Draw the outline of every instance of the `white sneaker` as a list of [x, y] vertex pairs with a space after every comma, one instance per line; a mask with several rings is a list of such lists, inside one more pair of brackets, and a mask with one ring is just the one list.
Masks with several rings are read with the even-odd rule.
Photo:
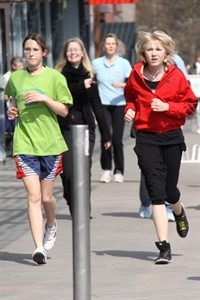
[[123, 183], [124, 181], [124, 176], [120, 173], [116, 173], [114, 176], [114, 181], [117, 183]]
[[37, 247], [33, 253], [32, 257], [33, 261], [34, 261], [38, 264], [46, 264], [47, 260], [47, 257], [45, 249], [42, 247], [38, 247], [38, 249]]
[[44, 241], [43, 239], [44, 248], [45, 250], [49, 250], [53, 247], [56, 240], [57, 226], [57, 224], [56, 219], [53, 227], [47, 227], [47, 223], [45, 226]]
[[109, 183], [111, 180], [111, 171], [109, 170], [104, 170], [101, 177], [100, 176], [100, 181], [105, 183]]
[[200, 134], [200, 128], [198, 130], [197, 128], [197, 132], [196, 130], [197, 134]]

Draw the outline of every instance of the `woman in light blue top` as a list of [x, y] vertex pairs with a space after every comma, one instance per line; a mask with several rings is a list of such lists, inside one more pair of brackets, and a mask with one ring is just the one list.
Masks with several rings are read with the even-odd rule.
[[103, 40], [103, 48], [105, 55], [99, 58], [94, 59], [92, 63], [95, 72], [99, 90], [100, 97], [103, 104], [108, 127], [110, 128], [112, 136], [112, 147], [106, 151], [102, 143], [101, 150], [101, 165], [103, 172], [100, 181], [108, 183], [111, 179], [112, 163], [112, 154], [114, 159], [114, 168], [113, 170], [115, 182], [123, 182], [124, 166], [123, 141], [124, 121], [124, 110], [125, 104], [124, 91], [124, 87], [131, 70], [131, 66], [128, 60], [119, 56], [118, 53], [118, 39], [116, 35], [112, 33], [108, 33]]

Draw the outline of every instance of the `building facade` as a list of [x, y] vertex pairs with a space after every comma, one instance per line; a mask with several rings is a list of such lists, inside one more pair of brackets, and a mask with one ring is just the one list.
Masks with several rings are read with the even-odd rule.
[[[73, 36], [81, 36], [81, 38], [85, 39], [88, 30], [87, 26], [88, 22], [85, 18], [87, 17], [86, 11], [88, 6], [87, 1], [75, 0], [55, 0], [49, 1], [41, 0], [22, 2], [24, 1], [5, 1], [5, 3], [0, 2], [0, 55], [2, 59], [1, 61], [0, 74], [4, 73], [9, 68], [10, 60], [12, 57], [17, 55], [22, 56], [22, 43], [25, 36], [31, 32], [41, 32], [46, 38], [51, 51], [47, 59], [48, 66], [53, 66], [59, 55], [65, 40]], [[81, 19], [84, 22], [80, 22]]]

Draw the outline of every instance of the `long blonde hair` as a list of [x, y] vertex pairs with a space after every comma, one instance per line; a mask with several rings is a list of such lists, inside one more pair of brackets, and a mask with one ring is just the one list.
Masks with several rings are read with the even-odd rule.
[[70, 43], [75, 42], [80, 46], [83, 53], [82, 62], [83, 66], [89, 73], [92, 78], [94, 77], [94, 71], [93, 71], [91, 63], [85, 47], [83, 42], [80, 38], [76, 37], [68, 39], [64, 45], [63, 50], [61, 54], [61, 56], [56, 65], [55, 68], [57, 71], [62, 72], [63, 68], [66, 64], [68, 62], [67, 60], [66, 53]]

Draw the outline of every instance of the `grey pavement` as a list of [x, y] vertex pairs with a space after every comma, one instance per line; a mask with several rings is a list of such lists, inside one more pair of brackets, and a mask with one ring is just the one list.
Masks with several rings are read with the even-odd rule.
[[[135, 155], [133, 151], [135, 140], [129, 137], [130, 125], [126, 125], [124, 140], [125, 158], [125, 182], [121, 184], [112, 182], [108, 184], [103, 184], [99, 182], [101, 171], [99, 163], [99, 135], [97, 139], [93, 158], [92, 179], [92, 214], [93, 218], [90, 224], [91, 248], [91, 299], [110, 300], [200, 300], [200, 163], [193, 163], [186, 161], [182, 163], [179, 186], [190, 223], [190, 231], [188, 237], [183, 239], [178, 236], [173, 222], [169, 222], [169, 240], [171, 244], [173, 257], [171, 263], [167, 265], [155, 265], [154, 260], [159, 252], [154, 244], [157, 240], [152, 219], [141, 219], [138, 214], [139, 204], [139, 171]], [[15, 167], [12, 160], [8, 159], [6, 164], [0, 164], [0, 245], [1, 249], [0, 264], [1, 268], [0, 289], [0, 300], [73, 300], [73, 279], [72, 223], [68, 209], [62, 196], [62, 189], [59, 177], [55, 185], [55, 194], [57, 201], [58, 234], [56, 243], [52, 250], [48, 251], [48, 264], [38, 266], [32, 261], [31, 257], [34, 247], [28, 224], [26, 193], [21, 181], [15, 179]], [[185, 136], [190, 154], [194, 144], [200, 144], [200, 136], [195, 133], [195, 124], [193, 120], [188, 120], [184, 129]]]

